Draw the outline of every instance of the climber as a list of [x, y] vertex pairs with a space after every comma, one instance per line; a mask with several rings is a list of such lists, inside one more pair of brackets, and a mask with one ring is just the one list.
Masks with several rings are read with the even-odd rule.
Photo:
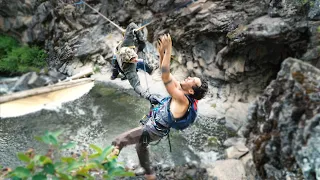
[[113, 74], [110, 79], [116, 78], [117, 73], [122, 72], [128, 80], [130, 84], [134, 89], [134, 91], [142, 97], [148, 100], [153, 104], [157, 104], [159, 99], [157, 95], [148, 93], [148, 90], [144, 90], [140, 84], [139, 77], [137, 73], [137, 63], [140, 68], [143, 68], [140, 66], [146, 67], [146, 71], [150, 74], [152, 73], [153, 69], [152, 67], [146, 64], [138, 63], [138, 56], [136, 51], [143, 51], [146, 45], [145, 40], [141, 31], [135, 31], [139, 28], [135, 23], [131, 22], [127, 27], [124, 35], [124, 40], [117, 46], [116, 55], [116, 59], [118, 63], [119, 70], [118, 69], [116, 73], [116, 64], [113, 69]]
[[172, 48], [172, 44], [170, 35], [162, 35], [159, 40], [157, 47], [160, 57], [160, 66], [162, 73], [161, 77], [166, 89], [170, 96], [162, 99], [160, 103], [151, 110], [147, 116], [148, 120], [141, 126], [127, 131], [116, 137], [112, 144], [114, 148], [111, 155], [118, 156], [121, 149], [127, 145], [136, 144], [136, 148], [140, 163], [140, 164], [145, 170], [145, 175], [146, 179], [157, 179], [153, 171], [150, 166], [149, 153], [147, 147], [150, 142], [158, 140], [169, 134], [170, 128], [182, 130], [190, 126], [194, 122], [197, 115], [197, 102], [204, 97], [208, 89], [207, 82], [197, 77], [188, 77], [183, 81], [179, 82], [174, 78], [170, 72], [170, 61]]

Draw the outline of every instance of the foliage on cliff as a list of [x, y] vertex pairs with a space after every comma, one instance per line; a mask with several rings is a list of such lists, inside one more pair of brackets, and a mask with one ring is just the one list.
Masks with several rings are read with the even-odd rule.
[[26, 45], [20, 45], [14, 38], [7, 36], [0, 35], [0, 74], [7, 74], [11, 75], [20, 74], [31, 71], [40, 71], [40, 69], [46, 67], [47, 65], [45, 59], [47, 56], [43, 49], [38, 48], [40, 47], [34, 46], [30, 47]]

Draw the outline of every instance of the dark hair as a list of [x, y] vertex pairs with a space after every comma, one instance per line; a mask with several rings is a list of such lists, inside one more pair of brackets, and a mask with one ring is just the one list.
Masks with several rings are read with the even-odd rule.
[[206, 94], [208, 90], [208, 84], [207, 80], [206, 80], [202, 78], [200, 79], [201, 81], [201, 85], [200, 87], [196, 86], [193, 86], [192, 88], [194, 92], [194, 94], [193, 94], [188, 95], [192, 98], [199, 100], [203, 98]]

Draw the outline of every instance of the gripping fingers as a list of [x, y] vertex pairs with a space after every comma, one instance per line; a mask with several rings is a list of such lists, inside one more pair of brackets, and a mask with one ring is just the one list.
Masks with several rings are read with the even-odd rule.
[[158, 41], [159, 49], [159, 53], [162, 53], [163, 55], [165, 47], [166, 46], [164, 41], [162, 37], [160, 37]]
[[162, 44], [160, 40], [158, 40], [157, 43], [157, 48], [159, 51], [160, 52]]

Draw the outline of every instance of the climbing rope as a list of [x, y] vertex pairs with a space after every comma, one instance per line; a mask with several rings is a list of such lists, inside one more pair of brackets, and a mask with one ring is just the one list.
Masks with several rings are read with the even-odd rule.
[[117, 28], [123, 33], [125, 32], [125, 29], [122, 28], [118, 25], [106, 17], [101, 13], [97, 10], [95, 9], [91, 6], [82, 0], [81, 0], [78, 2], [73, 4], [76, 5], [85, 4], [87, 6], [91, 9], [96, 12], [109, 22]]
[[151, 21], [145, 24], [138, 28], [133, 30], [134, 32], [142, 30], [143, 28], [154, 22], [154, 20], [151, 20]]
[[143, 60], [144, 65], [144, 69], [145, 73], [144, 71], [145, 77], [145, 78], [147, 89], [147, 93], [149, 93], [149, 88], [147, 78], [146, 72], [147, 74], [146, 67], [145, 59], [147, 59], [148, 51], [147, 49], [149, 48], [147, 46], [145, 47], [147, 52], [146, 51], [145, 58]]

